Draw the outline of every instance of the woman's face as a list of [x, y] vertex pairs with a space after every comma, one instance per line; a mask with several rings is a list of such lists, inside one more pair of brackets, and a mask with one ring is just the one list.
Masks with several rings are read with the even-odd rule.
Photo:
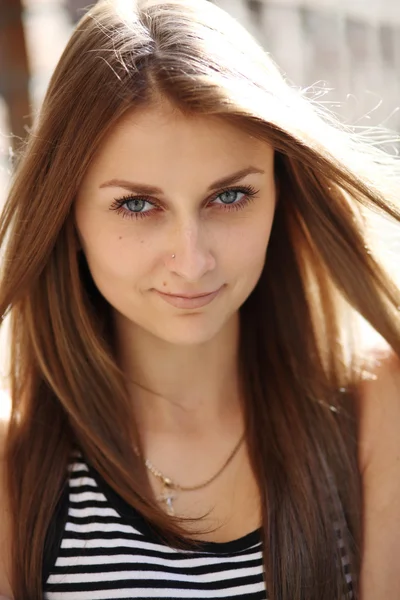
[[[75, 206], [75, 216], [78, 233], [93, 279], [100, 292], [113, 308], [120, 325], [139, 329], [174, 344], [198, 344], [209, 340], [227, 325], [253, 290], [262, 272], [275, 209], [275, 191], [272, 148], [215, 117], [186, 117], [166, 106], [131, 112], [124, 117], [100, 147], [81, 185]], [[179, 298], [211, 294], [202, 298]]]

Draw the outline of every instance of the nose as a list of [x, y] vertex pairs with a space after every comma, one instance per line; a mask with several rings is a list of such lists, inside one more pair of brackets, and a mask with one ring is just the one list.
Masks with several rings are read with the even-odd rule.
[[[189, 282], [197, 282], [208, 272], [214, 270], [216, 263], [215, 258], [207, 242], [207, 237], [206, 233], [198, 222], [194, 219], [187, 223], [177, 226], [175, 232], [171, 246], [172, 250], [168, 255], [167, 262], [169, 270]], [[173, 259], [171, 255], [175, 255]]]

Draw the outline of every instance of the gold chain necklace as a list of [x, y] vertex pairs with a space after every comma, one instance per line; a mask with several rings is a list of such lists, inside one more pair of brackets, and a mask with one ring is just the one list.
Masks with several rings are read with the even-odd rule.
[[201, 489], [213, 482], [223, 471], [233, 459], [237, 453], [245, 437], [245, 433], [243, 435], [223, 465], [218, 471], [217, 473], [203, 483], [198, 485], [189, 487], [183, 486], [173, 482], [170, 478], [164, 475], [147, 459], [143, 462], [147, 468], [157, 479], [161, 480], [163, 487], [162, 493], [157, 497], [157, 501], [165, 503], [167, 512], [170, 515], [175, 516], [175, 511], [172, 502], [177, 496], [176, 491], [193, 491]]

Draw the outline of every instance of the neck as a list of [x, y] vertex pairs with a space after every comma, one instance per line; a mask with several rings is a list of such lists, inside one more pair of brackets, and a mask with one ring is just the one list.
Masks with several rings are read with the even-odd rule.
[[179, 346], [170, 344], [121, 319], [116, 319], [119, 355], [124, 372], [127, 373], [128, 384], [134, 406], [135, 414], [139, 428], [144, 434], [159, 434], [202, 437], [211, 431], [218, 431], [235, 428], [240, 432], [242, 423], [238, 361], [239, 320], [237, 314], [213, 339], [201, 345], [191, 346]]

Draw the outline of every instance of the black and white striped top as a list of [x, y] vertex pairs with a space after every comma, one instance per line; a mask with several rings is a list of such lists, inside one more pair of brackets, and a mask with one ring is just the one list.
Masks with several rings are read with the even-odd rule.
[[43, 575], [45, 600], [61, 600], [184, 599], [194, 600], [240, 598], [246, 600], [265, 600], [267, 596], [263, 579], [262, 550], [260, 531], [255, 531], [235, 541], [224, 543], [202, 542], [201, 548], [189, 551], [173, 549], [160, 542], [142, 517], [109, 487], [96, 471], [80, 459], [71, 465], [69, 482], [52, 525], [46, 548]]
[[[132, 599], [169, 600], [188, 599], [192, 600], [240, 598], [246, 600], [266, 600], [268, 596], [263, 579], [261, 530], [257, 530], [236, 540], [224, 543], [204, 542], [195, 550], [176, 550], [161, 542], [144, 519], [106, 484], [97, 472], [81, 458], [76, 458], [70, 467], [69, 481], [51, 524], [46, 542], [43, 569], [44, 600], [112, 600]], [[348, 586], [351, 591], [351, 577], [349, 573]], [[347, 564], [345, 554], [342, 561]]]

